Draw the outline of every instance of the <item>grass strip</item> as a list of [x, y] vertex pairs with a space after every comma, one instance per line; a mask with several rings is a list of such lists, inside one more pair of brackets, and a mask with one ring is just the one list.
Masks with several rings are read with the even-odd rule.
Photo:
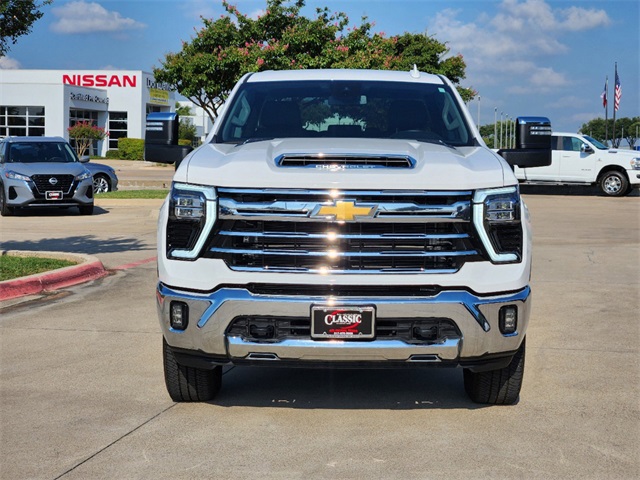
[[146, 190], [120, 190], [113, 192], [108, 192], [97, 194], [95, 199], [164, 199], [170, 191], [167, 189], [148, 189]]
[[76, 262], [61, 259], [57, 259], [36, 257], [24, 257], [5, 255], [0, 255], [0, 281], [8, 280], [48, 271], [69, 266], [76, 265]]

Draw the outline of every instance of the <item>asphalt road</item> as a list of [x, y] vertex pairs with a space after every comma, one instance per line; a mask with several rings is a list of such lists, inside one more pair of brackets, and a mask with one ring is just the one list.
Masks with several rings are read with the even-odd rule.
[[464, 394], [461, 370], [311, 370], [235, 367], [224, 372], [222, 392], [214, 402], [199, 404], [173, 404], [166, 393], [162, 374], [161, 335], [155, 312], [155, 224], [160, 201], [98, 201], [97, 215], [86, 218], [73, 213], [36, 212], [0, 219], [1, 248], [75, 251], [95, 255], [113, 272], [104, 279], [51, 294], [31, 297], [0, 307], [0, 473], [2, 479], [395, 479], [506, 479], [519, 478], [634, 479], [640, 477], [640, 368], [638, 344], [640, 340], [640, 202], [637, 195], [618, 199], [595, 196], [590, 189], [556, 189], [552, 191], [524, 188], [534, 225], [533, 311], [528, 336], [524, 385], [518, 405], [492, 408], [473, 404]]

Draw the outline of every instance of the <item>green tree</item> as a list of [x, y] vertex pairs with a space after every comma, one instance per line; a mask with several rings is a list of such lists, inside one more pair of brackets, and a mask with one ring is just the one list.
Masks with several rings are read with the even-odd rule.
[[265, 14], [255, 19], [249, 18], [225, 0], [221, 2], [228, 13], [215, 20], [202, 18], [203, 26], [190, 41], [183, 43], [181, 52], [166, 54], [159, 67], [153, 69], [156, 81], [168, 83], [203, 109], [213, 120], [235, 84], [242, 75], [251, 72], [300, 68], [361, 68], [409, 70], [415, 63], [421, 71], [444, 74], [450, 78], [467, 102], [474, 96], [473, 90], [461, 87], [458, 83], [464, 78], [465, 64], [461, 56], [446, 57], [449, 48], [431, 36], [408, 34], [387, 38], [384, 33], [372, 33], [373, 25], [365, 16], [358, 25], [349, 27], [349, 19], [344, 12], [331, 12], [327, 7], [316, 9], [316, 15], [313, 19], [302, 16], [299, 11], [305, 6], [306, 0], [267, 0]]
[[623, 138], [626, 139], [630, 147], [634, 146], [638, 139], [636, 135], [636, 126], [640, 121], [640, 117], [625, 117], [616, 119], [615, 126], [615, 138], [613, 138], [613, 128], [614, 126], [613, 119], [608, 119], [605, 123], [605, 119], [599, 117], [583, 124], [580, 130], [583, 134], [588, 135], [602, 142], [611, 141], [614, 146], [619, 146]]
[[175, 111], [180, 117], [185, 116], [192, 116], [193, 114], [190, 106], [186, 105], [182, 105], [178, 102], [176, 102], [175, 105]]
[[0, 57], [6, 55], [11, 45], [17, 42], [18, 37], [28, 34], [31, 30], [32, 24], [43, 16], [43, 12], [40, 9], [44, 6], [52, 3], [52, 0], [43, 0], [39, 2], [35, 0], [2, 0], [0, 3]]
[[[480, 126], [479, 131], [483, 139], [489, 148], [505, 148], [503, 149], [511, 148], [515, 143], [515, 124], [513, 120], [507, 121], [499, 121], [495, 123]], [[496, 136], [496, 131], [497, 133], [497, 139]]]
[[636, 117], [633, 119], [637, 121], [635, 121], [629, 125], [628, 130], [628, 134], [627, 139], [631, 148], [634, 148], [636, 143], [639, 139], [640, 131], [640, 117]]
[[196, 138], [197, 132], [197, 128], [192, 122], [192, 118], [185, 118], [193, 115], [191, 108], [187, 105], [182, 105], [181, 106], [179, 102], [175, 102], [175, 110], [179, 117], [179, 131], [178, 136], [179, 140], [187, 140], [191, 142]]

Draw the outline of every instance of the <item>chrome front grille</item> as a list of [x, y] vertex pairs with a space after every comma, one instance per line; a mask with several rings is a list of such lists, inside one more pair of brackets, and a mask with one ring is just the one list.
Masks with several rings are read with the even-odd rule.
[[231, 269], [245, 271], [272, 271], [334, 273], [385, 273], [426, 272], [451, 273], [457, 271], [465, 262], [481, 260], [481, 254], [471, 221], [471, 192], [343, 191], [258, 190], [218, 189], [219, 216], [214, 231], [210, 237], [204, 256], [223, 259]]

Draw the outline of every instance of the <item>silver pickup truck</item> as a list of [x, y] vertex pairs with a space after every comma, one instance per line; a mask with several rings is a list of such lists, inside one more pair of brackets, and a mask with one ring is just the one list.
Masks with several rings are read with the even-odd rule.
[[213, 398], [221, 388], [222, 365], [321, 367], [463, 367], [465, 388], [471, 399], [479, 403], [512, 404], [518, 399], [524, 373], [525, 341], [531, 303], [531, 238], [528, 213], [509, 162], [527, 166], [549, 163], [551, 130], [547, 119], [537, 117], [521, 120], [518, 149], [496, 153], [486, 147], [454, 86], [445, 77], [421, 73], [355, 70], [309, 70], [248, 73], [234, 88], [206, 143], [182, 160], [159, 217], [157, 305], [162, 328], [166, 387], [174, 401], [206, 401]]

